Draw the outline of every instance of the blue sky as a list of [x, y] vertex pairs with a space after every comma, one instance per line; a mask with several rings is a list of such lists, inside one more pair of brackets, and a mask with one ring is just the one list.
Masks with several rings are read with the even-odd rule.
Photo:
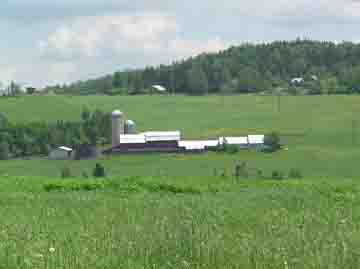
[[118, 70], [167, 63], [204, 52], [213, 52], [246, 42], [266, 42], [274, 40], [291, 40], [299, 37], [320, 40], [343, 41], [359, 41], [360, 35], [358, 28], [360, 21], [360, 2], [353, 0], [279, 0], [275, 2], [263, 0], [225, 0], [221, 2], [212, 0], [182, 1], [150, 0], [52, 0], [2, 0], [0, 11], [0, 81], [6, 83], [11, 80], [39, 87], [49, 84], [71, 82], [83, 79], [92, 78]]

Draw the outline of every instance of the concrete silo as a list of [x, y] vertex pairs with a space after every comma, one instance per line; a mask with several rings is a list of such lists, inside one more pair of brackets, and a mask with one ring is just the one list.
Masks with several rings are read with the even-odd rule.
[[116, 110], [112, 112], [112, 146], [114, 147], [119, 145], [120, 143], [120, 135], [124, 134], [124, 119], [122, 111]]
[[131, 120], [127, 120], [125, 124], [125, 134], [136, 134], [136, 126], [135, 122]]

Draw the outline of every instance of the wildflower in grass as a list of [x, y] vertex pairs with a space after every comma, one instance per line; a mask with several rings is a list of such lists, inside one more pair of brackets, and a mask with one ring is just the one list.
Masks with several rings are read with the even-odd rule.
[[49, 252], [53, 253], [54, 251], [55, 253], [55, 248], [54, 247], [50, 247], [49, 250]]

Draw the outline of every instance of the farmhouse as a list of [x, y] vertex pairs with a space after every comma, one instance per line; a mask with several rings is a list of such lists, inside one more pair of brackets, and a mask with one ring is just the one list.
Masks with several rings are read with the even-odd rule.
[[299, 85], [303, 83], [304, 83], [305, 79], [304, 81], [304, 78], [300, 77], [296, 78], [291, 79], [291, 81], [290, 81], [292, 85]]
[[252, 135], [241, 137], [221, 137], [217, 139], [209, 140], [185, 140], [181, 139], [181, 131], [149, 131], [137, 134], [135, 128], [136, 125], [134, 121], [125, 120], [122, 112], [117, 110], [112, 113], [112, 147], [104, 151], [104, 154], [123, 153], [148, 153], [152, 152], [177, 153], [200, 153], [217, 149], [225, 144], [237, 146], [242, 149], [247, 149], [251, 148], [260, 149], [264, 146], [264, 135]]
[[163, 93], [167, 92], [167, 89], [164, 87], [160, 85], [153, 85], [152, 88], [153, 89], [161, 93]]
[[73, 153], [73, 149], [68, 147], [62, 146], [52, 150], [49, 155], [49, 158], [53, 160], [67, 160], [72, 158]]

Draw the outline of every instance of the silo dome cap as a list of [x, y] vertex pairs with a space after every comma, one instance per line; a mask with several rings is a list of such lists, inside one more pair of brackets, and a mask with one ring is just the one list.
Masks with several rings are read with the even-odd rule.
[[112, 112], [112, 116], [116, 117], [124, 115], [123, 114], [120, 110], [116, 110]]

